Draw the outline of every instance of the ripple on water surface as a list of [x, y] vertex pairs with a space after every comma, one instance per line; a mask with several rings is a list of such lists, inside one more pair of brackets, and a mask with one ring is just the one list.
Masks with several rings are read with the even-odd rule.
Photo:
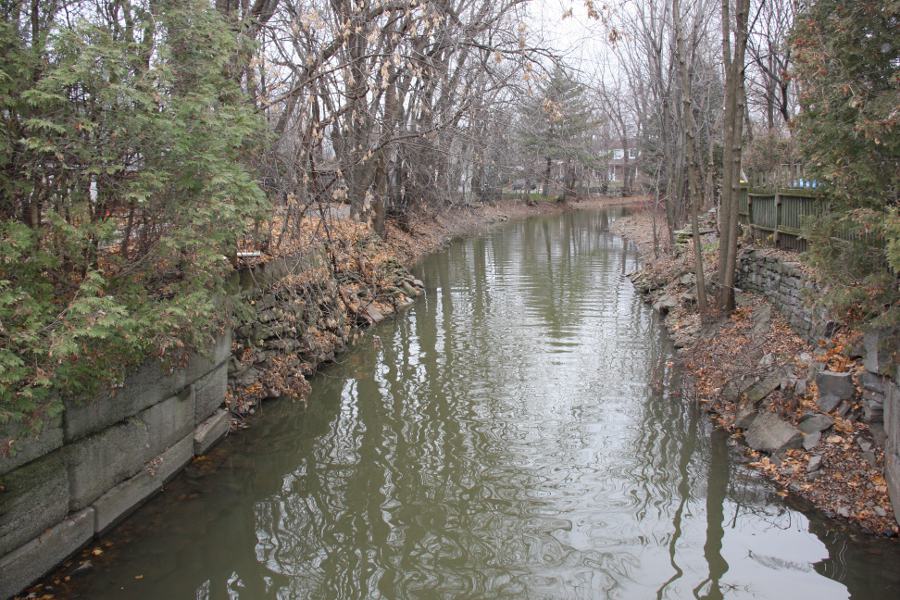
[[268, 404], [250, 432], [230, 438], [218, 449], [220, 467], [208, 472], [196, 464], [110, 537], [115, 544], [90, 575], [77, 582], [75, 595], [86, 598], [739, 598], [898, 598], [897, 545], [861, 538], [785, 506], [765, 483], [730, 463], [724, 436], [709, 431], [702, 416], [683, 399], [669, 344], [623, 274], [637, 267], [635, 251], [607, 231], [613, 213], [579, 212], [512, 223], [485, 237], [461, 241], [423, 262], [417, 269], [428, 293], [396, 321], [379, 325], [380, 348], [364, 342], [315, 379], [308, 409], [284, 401]]

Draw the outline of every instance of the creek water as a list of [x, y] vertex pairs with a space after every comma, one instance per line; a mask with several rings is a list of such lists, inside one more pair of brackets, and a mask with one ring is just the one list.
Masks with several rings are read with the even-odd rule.
[[105, 538], [108, 543], [88, 574], [72, 578], [71, 596], [92, 599], [323, 598], [900, 598], [900, 553], [895, 543], [866, 537], [785, 503], [768, 483], [732, 461], [726, 437], [715, 431], [684, 393], [665, 333], [624, 276], [639, 263], [634, 249], [608, 231], [615, 210], [570, 213], [509, 223], [484, 236], [459, 241], [423, 261], [414, 271], [426, 283], [426, 294], [395, 320], [376, 327], [361, 343], [315, 377], [307, 408], [285, 400], [264, 404], [250, 431], [229, 437], [207, 459], [196, 461], [158, 496]]

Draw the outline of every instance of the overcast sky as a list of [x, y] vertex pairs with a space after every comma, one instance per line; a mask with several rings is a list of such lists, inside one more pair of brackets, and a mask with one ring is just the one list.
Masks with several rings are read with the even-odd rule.
[[[599, 73], [603, 64], [609, 59], [609, 51], [606, 40], [606, 32], [600, 23], [588, 17], [582, 0], [533, 0], [529, 5], [529, 28], [555, 50], [563, 54], [568, 65], [580, 71], [581, 78], [587, 80], [595, 78]], [[564, 14], [571, 9], [573, 15], [563, 19]]]

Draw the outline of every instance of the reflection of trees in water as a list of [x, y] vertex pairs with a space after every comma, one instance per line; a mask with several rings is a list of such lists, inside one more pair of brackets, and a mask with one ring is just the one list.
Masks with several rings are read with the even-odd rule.
[[633, 454], [640, 463], [632, 472], [633, 481], [640, 491], [635, 508], [635, 517], [641, 522], [652, 514], [661, 520], [669, 519], [673, 527], [668, 539], [669, 560], [673, 573], [657, 590], [657, 598], [662, 598], [668, 587], [683, 576], [684, 572], [677, 560], [676, 547], [681, 535], [685, 508], [693, 498], [692, 490], [701, 474], [690, 471], [697, 466], [692, 459], [697, 448], [697, 415], [690, 405], [671, 393], [679, 387], [678, 373], [670, 367], [671, 349], [663, 336], [651, 336], [649, 351], [649, 382], [644, 399], [640, 424], [632, 444]]
[[585, 312], [582, 308], [582, 303], [594, 301], [600, 309], [600, 293], [613, 288], [620, 283], [617, 271], [610, 268], [611, 261], [623, 253], [623, 240], [608, 234], [598, 234], [601, 213], [565, 213], [562, 217], [530, 219], [516, 225], [521, 231], [522, 253], [518, 283], [527, 314], [538, 316], [549, 340], [563, 341], [574, 339], [576, 329], [584, 324]]
[[[641, 463], [634, 473], [634, 479], [641, 491], [635, 513], [639, 520], [645, 519], [651, 510], [661, 516], [668, 511], [673, 533], [668, 538], [668, 550], [672, 575], [657, 589], [657, 598], [662, 598], [673, 584], [684, 576], [684, 572], [678, 561], [676, 549], [683, 532], [685, 512], [693, 501], [703, 494], [693, 490], [702, 490], [705, 482], [706, 534], [704, 553], [708, 568], [708, 576], [693, 589], [694, 597], [715, 599], [723, 597], [719, 582], [729, 566], [722, 556], [726, 498], [731, 477], [725, 433], [715, 432], [708, 438], [703, 426], [703, 416], [696, 405], [682, 398], [683, 389], [677, 372], [670, 366], [671, 348], [663, 335], [652, 337], [650, 348], [650, 381], [642, 408], [641, 425], [634, 440], [634, 455], [640, 457]], [[695, 460], [698, 455], [708, 460]]]
[[[727, 441], [727, 433], [719, 430], [711, 431], [709, 467], [707, 480], [706, 509], [706, 539], [704, 545], [704, 553], [709, 569], [709, 576], [693, 589], [695, 597], [718, 600], [724, 597], [720, 587], [721, 579], [728, 569], [728, 564], [722, 556], [722, 550], [724, 534], [724, 507], [730, 478]], [[709, 583], [708, 591], [701, 596], [701, 590]]]
[[[458, 245], [455, 251], [427, 263], [427, 280], [438, 283], [434, 292], [415, 308], [415, 317], [398, 323], [390, 339], [384, 339], [379, 360], [370, 359], [354, 371], [340, 399], [327, 399], [341, 405], [326, 434], [320, 436], [313, 463], [297, 477], [302, 493], [290, 492], [284, 510], [294, 513], [290, 532], [279, 528], [273, 537], [297, 539], [297, 551], [273, 554], [280, 573], [319, 573], [318, 578], [310, 578], [302, 591], [291, 581], [291, 593], [308, 592], [341, 597], [379, 593], [395, 597], [413, 593], [419, 586], [435, 587], [435, 578], [445, 573], [442, 589], [484, 588], [489, 569], [454, 583], [454, 562], [469, 564], [473, 554], [501, 551], [490, 544], [522, 543], [513, 519], [500, 539], [479, 538], [499, 528], [489, 521], [498, 515], [524, 513], [519, 492], [534, 485], [515, 471], [507, 480], [485, 479], [483, 465], [514, 463], [485, 427], [492, 419], [470, 414], [473, 409], [501, 412], [499, 387], [503, 374], [490, 373], [493, 362], [472, 359], [491, 349], [491, 337], [468, 330], [473, 321], [486, 319], [491, 303], [484, 244]], [[464, 295], [453, 292], [461, 285], [457, 275], [467, 282]], [[300, 549], [304, 546], [318, 549], [312, 558]], [[514, 504], [505, 509], [487, 503]], [[487, 388], [472, 389], [476, 381]]]
[[822, 575], [846, 584], [852, 598], [867, 599], [896, 598], [900, 596], [900, 544], [876, 539], [871, 536], [860, 533], [841, 523], [835, 523], [816, 513], [810, 517], [809, 530], [819, 538], [827, 547], [829, 557], [814, 564], [814, 569]]
[[[155, 513], [169, 530], [154, 534], [158, 556], [143, 567], [145, 598], [174, 596], [225, 597], [227, 588], [238, 586], [245, 597], [405, 597], [440, 588], [444, 594], [524, 595], [516, 582], [527, 574], [524, 565], [542, 564], [544, 552], [564, 559], [568, 553], [591, 567], [610, 593], [640, 564], [641, 542], [595, 551], [566, 544], [565, 534], [578, 527], [559, 519], [545, 533], [541, 510], [554, 504], [532, 494], [546, 486], [550, 461], [571, 467], [592, 438], [572, 404], [570, 418], [547, 419], [540, 432], [559, 446], [536, 445], [516, 420], [530, 409], [539, 416], [528, 377], [541, 378], [538, 360], [548, 359], [543, 343], [576, 334], [581, 345], [593, 335], [604, 340], [579, 351], [578, 370], [615, 371], [615, 377], [600, 378], [608, 398], [620, 384], [643, 394], [635, 427], [616, 433], [627, 437], [628, 454], [611, 463], [619, 483], [631, 483], [624, 522], [632, 517], [666, 531], [653, 540], [668, 547], [672, 576], [658, 594], [676, 591], [682, 572], [676, 551], [691, 510], [705, 494], [705, 556], [708, 576], [692, 589], [696, 597], [723, 598], [721, 581], [729, 567], [721, 555], [725, 530], [747, 514], [781, 528], [792, 528], [796, 514], [770, 501], [770, 487], [730, 468], [724, 434], [706, 435], [704, 417], [679, 395], [681, 388], [665, 337], [655, 335], [649, 314], [621, 273], [636, 266], [635, 251], [605, 232], [609, 224], [599, 213], [517, 222], [489, 237], [456, 244], [417, 268], [429, 289], [410, 317], [373, 332], [383, 337], [382, 349], [359, 348], [317, 378], [308, 412], [286, 402], [267, 405], [252, 434], [235, 439], [227, 467], [194, 485], [204, 500], [172, 508], [179, 521], [172, 523], [164, 507]], [[810, 528], [828, 545], [832, 558], [815, 565], [818, 572], [846, 583], [859, 597], [879, 597], [865, 564], [868, 546], [813, 522]], [[504, 336], [528, 317], [542, 334]], [[530, 466], [522, 464], [532, 452], [553, 448], [560, 454]], [[602, 318], [587, 319], [584, 302], [595, 302]], [[511, 588], [499, 591], [489, 588], [501, 572]], [[110, 589], [129, 583], [137, 567], [126, 572]], [[608, 331], [584, 330], [599, 323]]]
[[691, 496], [691, 485], [689, 468], [694, 451], [696, 435], [696, 418], [688, 418], [687, 422], [688, 426], [687, 434], [681, 441], [678, 453], [677, 467], [678, 475], [677, 492], [679, 500], [677, 508], [672, 516], [673, 532], [670, 537], [668, 549], [671, 567], [675, 573], [657, 590], [657, 598], [662, 598], [665, 591], [669, 585], [683, 576], [683, 571], [677, 562], [676, 553], [677, 544], [682, 534], [682, 521], [685, 508]]

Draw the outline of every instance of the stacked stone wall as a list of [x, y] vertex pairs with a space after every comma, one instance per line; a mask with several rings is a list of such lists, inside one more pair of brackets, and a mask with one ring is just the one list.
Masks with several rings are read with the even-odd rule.
[[765, 295], [769, 300], [782, 314], [800, 336], [810, 343], [815, 344], [817, 340], [831, 336], [835, 329], [835, 322], [830, 319], [826, 310], [820, 301], [823, 289], [802, 270], [798, 262], [785, 260], [779, 256], [764, 250], [750, 249], [742, 252], [738, 258], [737, 285], [740, 289], [756, 292]]
[[885, 436], [885, 474], [896, 519], [900, 524], [900, 367], [897, 363], [899, 349], [895, 347], [896, 333], [874, 330], [865, 333], [864, 344], [863, 403], [871, 403], [873, 398], [881, 401], [881, 405], [876, 407], [881, 413], [883, 419]]
[[[857, 355], [862, 357], [863, 368], [857, 375], [852, 396], [860, 401], [863, 411], [863, 420], [868, 423], [875, 437], [883, 441], [885, 456], [885, 475], [896, 518], [900, 523], [900, 385], [900, 369], [897, 364], [896, 332], [871, 330], [864, 334], [864, 342]], [[738, 260], [737, 287], [762, 294], [785, 316], [796, 333], [815, 346], [821, 339], [830, 337], [836, 329], [836, 323], [830, 318], [821, 301], [824, 289], [801, 269], [798, 262], [785, 259], [780, 255], [767, 250], [749, 249], [741, 253]]]

